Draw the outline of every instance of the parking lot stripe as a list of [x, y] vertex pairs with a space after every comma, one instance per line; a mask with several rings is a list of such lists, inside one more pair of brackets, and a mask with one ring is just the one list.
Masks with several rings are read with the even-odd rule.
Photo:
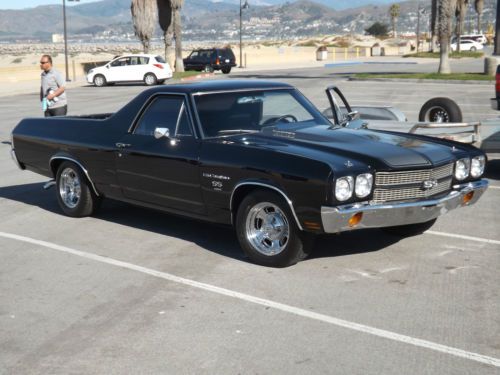
[[494, 189], [500, 189], [500, 186], [494, 186], [490, 185], [489, 188]]
[[424, 233], [434, 235], [448, 237], [462, 239], [471, 241], [487, 243], [491, 244], [500, 245], [500, 241], [496, 240], [489, 239], [456, 234], [443, 232], [433, 231], [428, 230]]
[[166, 280], [200, 289], [252, 303], [276, 309], [288, 313], [364, 333], [398, 342], [409, 344], [419, 347], [436, 351], [473, 361], [497, 367], [500, 367], [500, 359], [432, 342], [361, 324], [310, 311], [300, 308], [261, 298], [227, 289], [162, 272], [110, 258], [74, 249], [48, 242], [10, 233], [0, 232], [0, 237], [20, 241], [74, 255], [99, 262], [135, 271], [139, 272]]

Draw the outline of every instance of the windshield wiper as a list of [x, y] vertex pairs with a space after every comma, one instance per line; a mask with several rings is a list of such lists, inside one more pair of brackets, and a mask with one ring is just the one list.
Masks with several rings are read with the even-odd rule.
[[227, 129], [225, 130], [219, 130], [217, 133], [217, 135], [226, 135], [237, 134], [250, 133], [254, 133], [259, 132], [259, 130], [241, 129]]

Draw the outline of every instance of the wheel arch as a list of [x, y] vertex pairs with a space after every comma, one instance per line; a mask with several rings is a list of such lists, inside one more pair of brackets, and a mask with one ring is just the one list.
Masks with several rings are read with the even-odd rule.
[[84, 167], [82, 163], [75, 158], [71, 156], [67, 155], [55, 155], [51, 157], [49, 163], [50, 169], [55, 179], [59, 166], [65, 161], [70, 161], [76, 164], [82, 171], [89, 182], [91, 186], [93, 191], [97, 195], [95, 196], [100, 196], [89, 174], [88, 170]]
[[250, 181], [246, 181], [244, 182], [240, 182], [235, 185], [231, 194], [230, 203], [231, 222], [234, 226], [236, 212], [239, 206], [242, 201], [247, 195], [256, 190], [269, 190], [279, 193], [288, 205], [291, 211], [297, 225], [300, 230], [303, 231], [303, 228], [299, 220], [294, 208], [292, 201], [283, 190], [269, 183], [264, 182]]

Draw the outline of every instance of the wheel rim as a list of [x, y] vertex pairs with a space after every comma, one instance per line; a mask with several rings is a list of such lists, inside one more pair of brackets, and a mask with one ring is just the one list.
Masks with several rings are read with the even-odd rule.
[[59, 192], [61, 199], [65, 206], [69, 208], [75, 208], [78, 204], [80, 199], [81, 193], [81, 186], [79, 177], [75, 170], [71, 168], [67, 168], [62, 171], [60, 177], [59, 188]]
[[154, 84], [155, 80], [154, 76], [150, 75], [146, 75], [145, 82], [146, 80], [146, 84], [150, 85]]
[[261, 202], [251, 208], [247, 216], [246, 223], [246, 237], [250, 244], [260, 253], [267, 256], [273, 256], [282, 252], [288, 244], [290, 234], [290, 229], [288, 221], [282, 210], [277, 206], [269, 202]]
[[428, 110], [424, 121], [441, 123], [446, 122], [450, 122], [450, 120], [448, 112], [446, 111], [441, 107], [433, 107]]
[[95, 78], [95, 84], [98, 86], [102, 86], [104, 82], [103, 78], [100, 76], [99, 76]]

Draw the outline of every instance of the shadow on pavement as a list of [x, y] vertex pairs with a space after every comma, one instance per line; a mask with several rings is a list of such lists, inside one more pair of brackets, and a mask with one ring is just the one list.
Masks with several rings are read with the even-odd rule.
[[[194, 220], [120, 202], [109, 199], [105, 199], [100, 210], [93, 216], [97, 220], [103, 220], [118, 224], [177, 238], [192, 242], [209, 251], [241, 261], [248, 262], [238, 243], [236, 234], [232, 227]], [[348, 232], [340, 235], [326, 235], [318, 236], [310, 259], [316, 258], [349, 255], [377, 251], [399, 241], [398, 237], [388, 235], [376, 229], [370, 230]], [[0, 198], [7, 199], [38, 207], [55, 214], [62, 215], [55, 196], [54, 188], [43, 190], [43, 183], [33, 183], [29, 184], [0, 187]]]

